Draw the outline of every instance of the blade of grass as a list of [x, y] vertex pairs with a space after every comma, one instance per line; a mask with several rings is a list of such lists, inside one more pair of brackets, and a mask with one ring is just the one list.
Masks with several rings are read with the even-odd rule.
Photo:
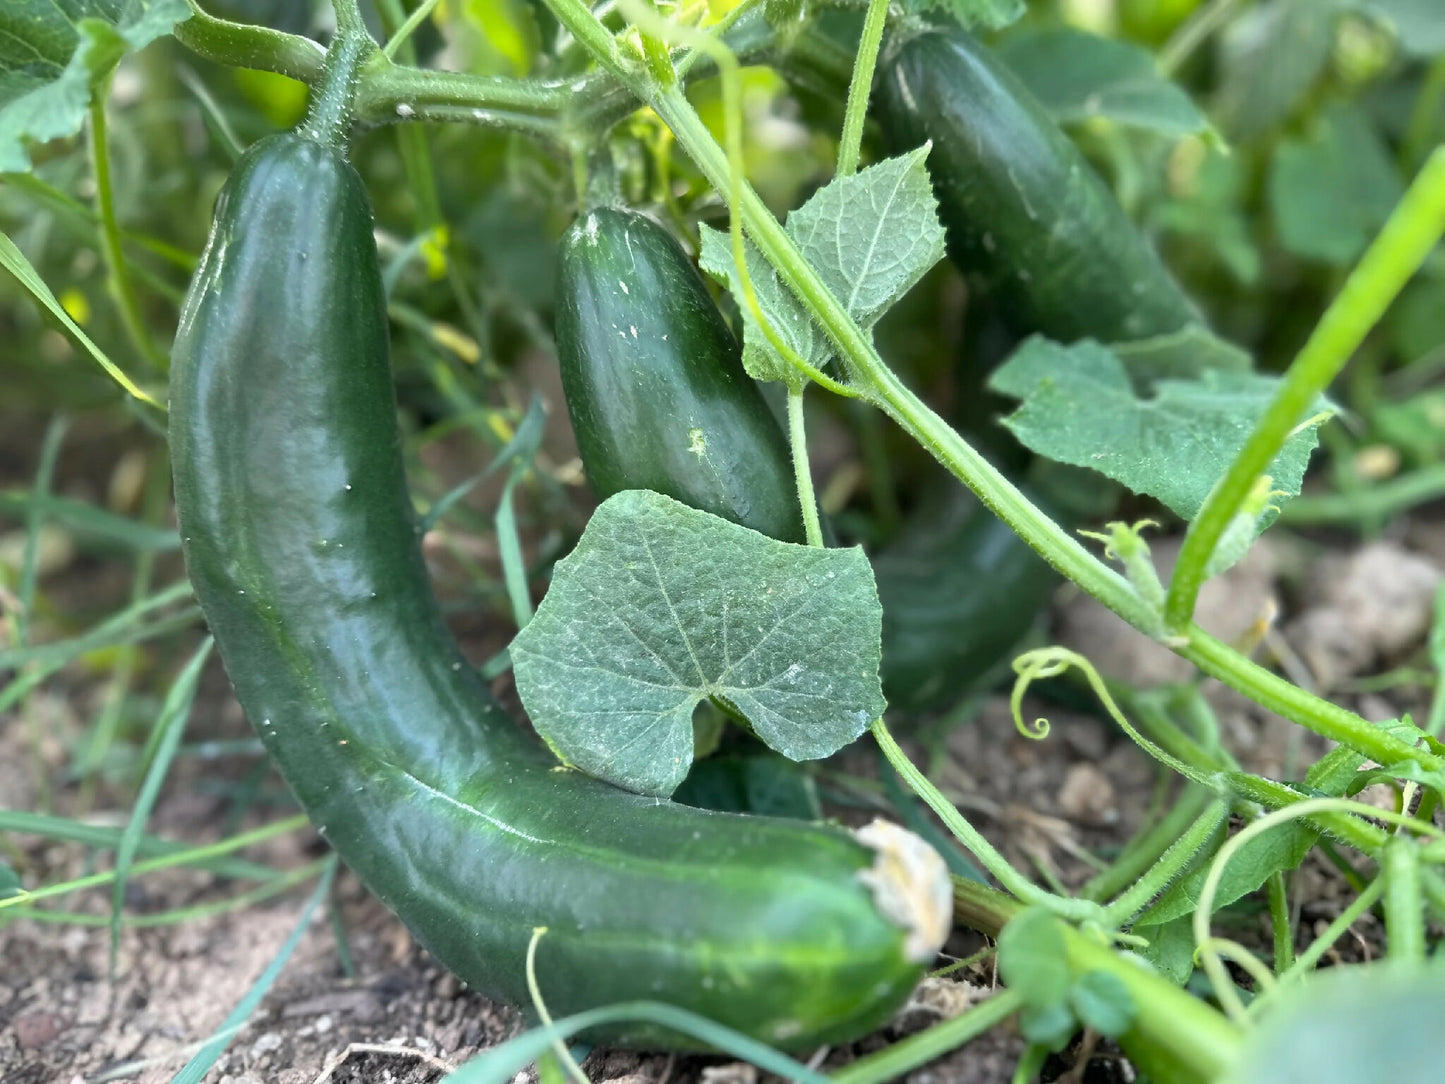
[[[23, 833], [105, 849], [116, 849], [119, 845], [124, 828], [88, 824], [67, 818], [28, 811], [0, 810], [0, 832]], [[220, 877], [250, 880], [269, 880], [282, 872], [272, 867], [232, 857], [207, 858], [193, 863], [194, 868], [206, 870]], [[188, 844], [150, 835], [141, 835], [136, 842], [136, 856], [143, 858], [163, 857], [184, 852], [191, 848]]]
[[28, 517], [33, 511], [62, 524], [74, 532], [98, 543], [138, 551], [171, 552], [179, 548], [180, 540], [177, 532], [168, 528], [158, 527], [112, 513], [104, 509], [79, 501], [50, 494], [22, 491], [0, 492], [0, 516], [12, 515]]
[[[28, 643], [30, 624], [38, 584], [39, 546], [40, 531], [45, 519], [44, 511], [32, 505], [26, 516], [26, 538], [22, 558], [18, 589], [19, 607], [15, 619], [15, 644], [22, 647]], [[33, 492], [36, 497], [42, 498], [49, 495], [53, 480], [56, 463], [69, 421], [64, 416], [58, 415], [49, 422], [42, 441]]]
[[[306, 827], [309, 823], [305, 815], [297, 815], [212, 844], [185, 849], [133, 864], [130, 871], [133, 876], [164, 869], [196, 864], [210, 858], [231, 853], [258, 842]], [[19, 905], [27, 905], [37, 900], [60, 896], [76, 891], [108, 885], [114, 881], [114, 871], [104, 871], [57, 884], [46, 886], [0, 901], [0, 910]]]
[[155, 731], [159, 736], [156, 749], [136, 799], [129, 822], [121, 837], [115, 860], [115, 880], [112, 887], [112, 906], [108, 963], [108, 972], [113, 982], [117, 962], [126, 884], [134, 857], [147, 820], [172, 762], [193, 706], [201, 671], [211, 652], [214, 640], [207, 636], [168, 691]]
[[0, 266], [11, 272], [32, 296], [58, 320], [117, 384], [131, 396], [159, 410], [165, 411], [163, 405], [133, 382], [85, 333], [69, 315], [20, 250], [5, 232], [0, 232]]
[[336, 871], [337, 861], [334, 855], [328, 858], [316, 888], [305, 906], [297, 923], [277, 954], [213, 1035], [172, 1079], [171, 1084], [199, 1084], [265, 996], [295, 949], [317, 908], [326, 898]]
[[[133, 625], [148, 613], [190, 596], [192, 591], [189, 581], [180, 581], [132, 604], [112, 615], [81, 636], [42, 645], [18, 647], [0, 652], [0, 670], [21, 668], [30, 664], [63, 665], [84, 654], [125, 641]], [[200, 616], [199, 608], [193, 608], [161, 622], [167, 624], [184, 615], [188, 621]], [[148, 630], [146, 636], [159, 634]]]
[[685, 1034], [731, 1056], [798, 1084], [827, 1084], [828, 1078], [768, 1046], [699, 1015], [673, 1006], [651, 1001], [632, 1001], [582, 1012], [559, 1020], [549, 1027], [535, 1028], [494, 1047], [466, 1063], [444, 1078], [444, 1084], [506, 1084], [523, 1068], [533, 1063], [559, 1039], [565, 1039], [586, 1029], [619, 1022], [645, 1022]]

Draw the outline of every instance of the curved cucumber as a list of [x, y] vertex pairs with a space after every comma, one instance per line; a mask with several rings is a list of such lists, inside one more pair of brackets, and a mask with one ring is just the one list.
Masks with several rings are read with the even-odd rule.
[[803, 528], [787, 442], [759, 390], [742, 368], [740, 347], [715, 306], [697, 270], [667, 230], [640, 214], [599, 208], [577, 220], [562, 239], [556, 334], [566, 400], [588, 479], [600, 498], [627, 489], [650, 489], [783, 541], [803, 542]]
[[[287, 134], [262, 141], [245, 154], [220, 197], [209, 243], [185, 304], [173, 358], [170, 421], [176, 504], [188, 569], [241, 703], [302, 806], [332, 845], [440, 961], [482, 992], [515, 1003], [528, 1003], [523, 961], [535, 926], [548, 927], [536, 951], [541, 990], [552, 1012], [562, 1014], [632, 998], [654, 998], [694, 1010], [767, 1041], [797, 1047], [845, 1040], [881, 1023], [912, 988], [945, 935], [951, 911], [947, 880], [935, 853], [901, 830], [875, 829], [886, 851], [915, 858], [910, 877], [877, 873], [877, 848], [840, 829], [695, 810], [626, 793], [560, 766], [506, 717], [446, 631], [428, 583], [404, 478], [370, 205], [361, 180], [339, 151]], [[647, 1026], [618, 1025], [597, 1038], [637, 1045], [677, 1044], [678, 1037]]]
[[901, 152], [932, 141], [929, 165], [954, 262], [987, 284], [1018, 331], [1042, 333], [1064, 343], [1089, 336], [1105, 343], [1142, 339], [1174, 332], [1202, 318], [1088, 162], [1022, 83], [984, 46], [959, 29], [921, 33], [896, 47], [880, 68], [878, 114], [889, 139]]

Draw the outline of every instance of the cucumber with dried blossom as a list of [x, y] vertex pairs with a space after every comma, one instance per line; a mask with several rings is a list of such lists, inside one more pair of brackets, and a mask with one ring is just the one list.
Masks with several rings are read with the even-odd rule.
[[[524, 963], [535, 927], [546, 926], [535, 957], [542, 994], [557, 1015], [641, 997], [683, 1006], [764, 1040], [797, 1048], [848, 1040], [881, 1024], [909, 993], [948, 932], [952, 907], [941, 859], [917, 838], [882, 822], [861, 834], [793, 821], [711, 813], [634, 795], [566, 769], [508, 718], [448, 634], [427, 578], [403, 471], [381, 278], [367, 191], [339, 145], [296, 133], [265, 139], [245, 153], [220, 196], [207, 248], [184, 306], [172, 366], [170, 430], [176, 504], [187, 567], [241, 704], [304, 810], [343, 858], [441, 962], [481, 992], [517, 1005], [529, 1003]], [[684, 1037], [638, 1022], [609, 1026], [596, 1039], [638, 1046], [688, 1045]]]

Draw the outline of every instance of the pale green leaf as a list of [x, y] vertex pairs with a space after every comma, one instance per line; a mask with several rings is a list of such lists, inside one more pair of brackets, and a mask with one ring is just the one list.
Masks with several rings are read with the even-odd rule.
[[1019, 993], [1029, 1007], [1039, 1009], [1062, 1004], [1068, 995], [1071, 982], [1064, 936], [1055, 918], [1044, 909], [1030, 908], [1008, 922], [997, 939], [998, 970], [1005, 983]]
[[1183, 379], [1194, 378], [1209, 370], [1230, 371], [1248, 371], [1252, 366], [1252, 359], [1246, 351], [1220, 338], [1201, 325], [1192, 323], [1175, 332], [1151, 338], [1111, 344], [1111, 348], [1125, 365], [1132, 381], [1139, 385], [1148, 386], [1167, 378]]
[[1315, 136], [1308, 140], [1284, 140], [1276, 149], [1269, 176], [1269, 201], [1282, 246], [1295, 255], [1341, 266], [1350, 265], [1359, 257], [1387, 219], [1405, 189], [1388, 146], [1368, 115], [1356, 105], [1339, 105], [1322, 113]]
[[598, 507], [572, 555], [557, 565], [552, 585], [532, 621], [511, 646], [518, 691], [536, 729], [565, 761], [599, 778], [641, 793], [669, 795], [688, 773], [693, 755], [693, 711], [705, 698], [741, 715], [765, 743], [795, 761], [827, 756], [856, 738], [886, 707], [878, 680], [882, 613], [869, 564], [860, 549], [820, 549], [783, 543], [647, 490], [617, 493]]
[[885, 160], [848, 177], [836, 178], [788, 216], [787, 229], [806, 259], [861, 327], [869, 328], [944, 256], [945, 234], [937, 216], [937, 205], [925, 163], [930, 148], [926, 145], [906, 154]]
[[1445, 1047], [1439, 1024], [1445, 1017], [1445, 969], [1439, 960], [1418, 966], [1386, 960], [1368, 964], [1336, 967], [1289, 988], [1251, 1030], [1241, 1055], [1222, 1078], [1222, 1084], [1361, 1084], [1366, 1081], [1427, 1081], [1440, 1079], [1445, 1062]]
[[[816, 368], [825, 364], [831, 352], [832, 346], [804, 308], [751, 241], [745, 241], [746, 264], [757, 303], [770, 328], [791, 350]], [[792, 381], [796, 372], [771, 345], [754, 318], [745, 296], [734, 259], [729, 235], [702, 225], [700, 229], [700, 266], [728, 287], [738, 305], [744, 324], [744, 346], [742, 359], [745, 369], [754, 379], [768, 381]]]
[[1208, 123], [1185, 91], [1160, 73], [1150, 52], [1136, 45], [1066, 27], [1058, 27], [1010, 36], [999, 45], [998, 53], [1059, 123], [1078, 122], [1103, 117], [1124, 125], [1176, 136], [1206, 131]]
[[0, 173], [30, 171], [28, 144], [72, 135], [81, 129], [95, 83], [111, 71], [122, 56], [170, 32], [175, 25], [191, 15], [186, 0], [6, 0], [0, 7]]
[[[1086, 339], [1067, 347], [1036, 336], [1026, 341], [990, 378], [990, 388], [1023, 401], [1020, 408], [1003, 422], [1028, 448], [1058, 462], [1093, 469], [1139, 493], [1155, 497], [1186, 521], [1196, 516], [1214, 483], [1228, 468], [1279, 388], [1277, 377], [1244, 372], [1205, 371], [1196, 380], [1159, 380], [1148, 398], [1139, 397], [1121, 360], [1112, 350]], [[1318, 440], [1312, 425], [1292, 435], [1268, 470], [1275, 490], [1297, 495], [1308, 459]]]
[[[891, 305], [904, 295], [944, 254], [944, 236], [925, 163], [928, 146], [830, 182], [788, 217], [785, 229], [828, 288], [863, 329], [870, 329]], [[750, 242], [745, 257], [758, 303], [774, 332], [811, 365], [818, 366], [832, 353], [832, 345]], [[701, 266], [728, 286], [744, 316], [744, 366], [756, 379], [790, 379], [794, 374], [756, 326], [737, 277], [728, 235], [703, 228]]]

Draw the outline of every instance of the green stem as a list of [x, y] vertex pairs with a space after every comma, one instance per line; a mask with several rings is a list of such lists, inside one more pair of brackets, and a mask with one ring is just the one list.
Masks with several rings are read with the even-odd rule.
[[1201, 815], [1217, 799], [1208, 788], [1189, 784], [1183, 794], [1167, 815], [1133, 840], [1114, 863], [1091, 879], [1079, 892], [1082, 897], [1101, 901], [1117, 895], [1141, 877]]
[[[1388, 834], [1378, 826], [1349, 814], [1325, 811], [1316, 813], [1305, 819], [1314, 827], [1367, 855], [1378, 855], [1388, 839]], [[1307, 796], [1281, 783], [1244, 773], [1231, 773], [1225, 777], [1227, 784], [1238, 797], [1255, 802], [1273, 812], [1307, 800]]]
[[1280, 976], [1280, 982], [1275, 990], [1282, 990], [1289, 984], [1306, 977], [1347, 930], [1379, 901], [1384, 892], [1384, 879], [1376, 877], [1360, 893], [1298, 957], [1288, 971]]
[[1104, 911], [1094, 902], [1058, 896], [1041, 889], [1018, 873], [998, 851], [961, 815], [957, 809], [911, 762], [880, 719], [871, 724], [874, 738], [896, 772], [940, 818], [964, 846], [1005, 889], [1018, 899], [1047, 909], [1060, 916], [1076, 921], [1101, 921]]
[[866, 1055], [832, 1073], [830, 1079], [839, 1084], [882, 1084], [903, 1079], [908, 1072], [958, 1048], [982, 1034], [993, 1029], [1024, 1007], [1022, 995], [1012, 990], [1001, 990], [962, 1013], [871, 1054]]
[[1415, 760], [1428, 770], [1445, 770], [1445, 758], [1422, 751], [1353, 713], [1311, 694], [1258, 665], [1196, 626], [1190, 625], [1187, 644], [1174, 648], [1178, 653], [1206, 673], [1243, 692], [1260, 705], [1321, 735], [1360, 751], [1378, 763], [1386, 765]]
[[128, 339], [139, 355], [160, 371], [166, 369], [166, 359], [156, 348], [149, 335], [134, 292], [123, 251], [122, 236], [115, 212], [107, 137], [106, 94], [98, 87], [89, 108], [89, 147], [95, 186], [95, 205], [100, 227], [100, 245], [108, 274], [108, 284]]
[[358, 0], [330, 0], [335, 14], [339, 35], [370, 40], [359, 5]]
[[862, 136], [877, 57], [889, 7], [889, 0], [870, 0], [867, 11], [849, 88], [843, 128], [839, 147], [836, 171], [838, 176], [849, 176], [856, 170], [860, 153]]
[[1292, 925], [1286, 880], [1284, 871], [1275, 871], [1269, 878], [1267, 884], [1276, 975], [1283, 975], [1294, 962], [1294, 933]]
[[1387, 948], [1391, 960], [1420, 964], [1426, 959], [1424, 928], [1424, 908], [1420, 872], [1419, 848], [1413, 840], [1398, 835], [1389, 842], [1383, 851], [1381, 875], [1384, 879], [1384, 895], [1383, 899]]
[[1176, 31], [1159, 51], [1156, 62], [1161, 73], [1167, 77], [1173, 75], [1192, 53], [1231, 17], [1240, 0], [1211, 0], [1206, 5], [1198, 10]]
[[1171, 630], [1183, 630], [1191, 618], [1207, 566], [1222, 533], [1303, 417], [1336, 376], [1445, 232], [1445, 147], [1431, 156], [1286, 372], [1278, 392], [1223, 478], [1217, 483], [1186, 535], [1170, 585], [1165, 611], [1166, 625]]
[[307, 38], [257, 26], [230, 22], [207, 14], [192, 0], [188, 0], [193, 13], [188, 20], [177, 25], [172, 33], [177, 41], [196, 55], [223, 66], [247, 68], [277, 73], [313, 85], [321, 76], [325, 52], [317, 43]]
[[[349, 139], [362, 63], [367, 55], [376, 49], [369, 36], [355, 36], [343, 27], [328, 52], [321, 79], [313, 86], [310, 108], [299, 130], [309, 138], [326, 145], [344, 148]], [[338, 7], [338, 21], [342, 17]]]
[[1295, 525], [1369, 522], [1387, 519], [1416, 505], [1445, 496], [1445, 463], [1433, 463], [1387, 481], [1374, 483], [1356, 493], [1298, 497], [1283, 505], [1278, 522]]
[[1229, 802], [1216, 798], [1193, 823], [1160, 857], [1137, 882], [1108, 904], [1105, 913], [1104, 927], [1110, 929], [1123, 925], [1140, 911], [1192, 862], [1199, 853], [1216, 835], [1228, 816]]
[[388, 60], [395, 58], [397, 51], [404, 43], [408, 43], [417, 29], [431, 14], [438, 4], [440, 0], [424, 0], [401, 24], [386, 42], [381, 51]]
[[819, 515], [809, 463], [803, 406], [804, 384], [797, 385], [789, 384], [787, 402], [788, 427], [794, 468], [795, 482], [803, 518], [806, 539], [809, 546], [822, 548], [823, 544]]

